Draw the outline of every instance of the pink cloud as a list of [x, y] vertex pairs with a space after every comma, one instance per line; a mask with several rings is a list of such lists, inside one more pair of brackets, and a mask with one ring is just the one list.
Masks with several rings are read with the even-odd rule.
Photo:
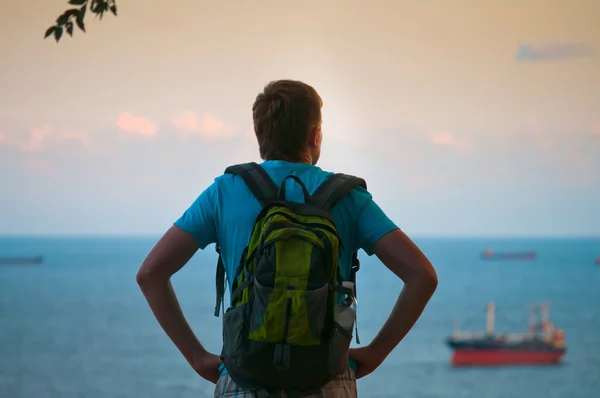
[[43, 125], [32, 128], [26, 140], [17, 146], [24, 152], [38, 152], [43, 150], [50, 145], [54, 145], [66, 140], [76, 141], [83, 145], [86, 149], [90, 150], [95, 149], [90, 138], [85, 132], [81, 131], [66, 129], [56, 129], [47, 125]]
[[191, 111], [184, 111], [172, 118], [171, 123], [174, 128], [188, 134], [197, 134], [205, 138], [214, 139], [230, 137], [234, 135], [234, 130], [232, 126], [220, 120], [211, 114], [205, 114], [200, 116], [195, 111]]
[[151, 122], [148, 118], [140, 116], [136, 116], [128, 112], [123, 112], [117, 117], [116, 123], [119, 128], [125, 132], [139, 135], [144, 136], [152, 136], [156, 134], [158, 130], [158, 124]]
[[592, 126], [592, 132], [596, 134], [600, 135], [600, 122], [596, 124], [597, 125]]
[[97, 150], [89, 135], [82, 131], [70, 129], [60, 129], [47, 125], [34, 126], [26, 135], [8, 134], [0, 131], [0, 145], [3, 145], [16, 148], [24, 152], [31, 152], [31, 153], [43, 151], [49, 147], [57, 145], [64, 141], [73, 141], [77, 142], [88, 150], [93, 151]]
[[430, 141], [435, 145], [440, 146], [450, 147], [460, 149], [471, 149], [471, 143], [465, 139], [460, 139], [451, 133], [447, 131], [438, 130], [430, 132], [429, 137]]
[[43, 126], [35, 127], [32, 129], [26, 142], [20, 145], [21, 150], [28, 152], [37, 152], [43, 149], [44, 145], [47, 143], [48, 137], [54, 133], [54, 129], [49, 126], [45, 125]]
[[89, 150], [93, 150], [97, 149], [96, 147], [90, 138], [88, 134], [82, 131], [78, 130], [65, 129], [58, 132], [57, 137], [58, 141], [67, 140], [72, 140], [77, 141]]
[[192, 111], [185, 111], [175, 116], [172, 120], [172, 124], [176, 129], [187, 132], [194, 132], [198, 130], [199, 126], [199, 118], [196, 112]]

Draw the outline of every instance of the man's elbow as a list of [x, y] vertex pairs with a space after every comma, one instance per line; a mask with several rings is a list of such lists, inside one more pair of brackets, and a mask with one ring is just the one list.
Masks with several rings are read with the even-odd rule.
[[433, 294], [437, 288], [438, 284], [438, 277], [436, 272], [434, 268], [429, 263], [428, 266], [419, 267], [406, 278], [405, 284], [417, 288], [424, 293]]
[[147, 271], [142, 268], [140, 268], [137, 273], [136, 276], [136, 281], [139, 286], [142, 287], [148, 284], [148, 281], [152, 279], [152, 277], [151, 273]]
[[433, 292], [437, 289], [438, 283], [438, 278], [437, 274], [433, 268], [431, 268], [431, 270], [426, 272], [426, 277], [425, 275], [426, 283], [430, 288]]
[[423, 269], [420, 277], [422, 289], [423, 288], [431, 292], [431, 295], [437, 289], [438, 283], [438, 277], [436, 272], [432, 265]]
[[136, 281], [139, 286], [143, 288], [143, 287], [157, 282], [158, 280], [163, 279], [160, 274], [154, 271], [152, 267], [148, 267], [143, 265], [138, 271], [136, 275]]

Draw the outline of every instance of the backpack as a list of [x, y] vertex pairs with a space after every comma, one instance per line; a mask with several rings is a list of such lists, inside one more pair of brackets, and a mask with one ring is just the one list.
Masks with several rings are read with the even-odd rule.
[[[279, 189], [259, 164], [252, 162], [228, 167], [224, 173], [240, 175], [262, 207], [255, 221], [250, 240], [241, 257], [233, 282], [230, 307], [223, 313], [223, 343], [221, 358], [231, 379], [241, 388], [285, 391], [291, 396], [319, 391], [328, 381], [347, 371], [349, 349], [352, 338], [352, 327], [348, 330], [340, 327], [334, 320], [334, 306], [342, 292], [339, 259], [343, 245], [329, 210], [354, 187], [361, 186], [366, 189], [366, 182], [361, 178], [339, 173], [328, 178], [311, 196], [302, 181], [296, 175], [287, 175]], [[214, 315], [219, 317], [219, 306], [224, 308], [225, 272], [218, 243], [215, 248], [219, 254], [217, 269], [217, 301]], [[304, 203], [288, 202], [285, 197], [287, 179], [292, 179], [302, 187]], [[355, 274], [361, 266], [354, 251], [350, 280], [355, 283]]]

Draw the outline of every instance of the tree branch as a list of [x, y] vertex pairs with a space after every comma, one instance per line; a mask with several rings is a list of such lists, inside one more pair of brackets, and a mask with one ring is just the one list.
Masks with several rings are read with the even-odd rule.
[[49, 27], [44, 34], [44, 40], [52, 35], [58, 43], [64, 31], [72, 37], [74, 23], [81, 31], [85, 32], [85, 26], [84, 19], [88, 10], [101, 20], [104, 14], [110, 12], [117, 17], [117, 9], [116, 0], [69, 0], [68, 4], [76, 7], [68, 9], [56, 19], [55, 25]]

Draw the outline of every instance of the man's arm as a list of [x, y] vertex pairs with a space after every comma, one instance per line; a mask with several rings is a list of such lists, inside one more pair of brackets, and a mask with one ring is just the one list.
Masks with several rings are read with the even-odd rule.
[[137, 281], [151, 309], [162, 328], [196, 372], [203, 378], [216, 383], [218, 376], [217, 369], [221, 362], [218, 356], [208, 353], [200, 343], [189, 326], [182, 312], [170, 281], [171, 276], [181, 269], [199, 249], [204, 249], [207, 245], [217, 242], [216, 215], [213, 207], [218, 198], [218, 191], [216, 183], [214, 183], [203, 191], [192, 204], [163, 236], [147, 256], [137, 274]]
[[220, 361], [218, 356], [208, 353], [195, 336], [184, 316], [173, 289], [170, 278], [186, 264], [199, 248], [197, 241], [189, 234], [176, 226], [172, 226], [156, 244], [142, 264], [137, 274], [136, 279], [151, 309], [162, 328], [188, 362], [201, 377], [216, 383], [218, 376], [218, 368]]
[[372, 199], [371, 195], [365, 190], [356, 190], [351, 195], [350, 204], [357, 209], [352, 211], [358, 214], [356, 226], [356, 245], [364, 250], [369, 255], [375, 254], [383, 263], [388, 268], [404, 282], [404, 286], [390, 315], [380, 331], [370, 344], [357, 349], [351, 349], [350, 356], [357, 361], [357, 378], [363, 377], [376, 369], [407, 334], [420, 316], [436, 288], [438, 283], [436, 273], [432, 265], [419, 249], [395, 224]]
[[380, 361], [384, 360], [414, 326], [437, 287], [438, 281], [437, 275], [432, 265], [419, 248], [414, 244], [410, 238], [399, 229], [395, 229], [385, 235], [373, 246], [372, 251], [382, 262], [388, 268], [404, 282], [404, 286], [387, 320], [380, 331], [369, 345], [370, 349]]

